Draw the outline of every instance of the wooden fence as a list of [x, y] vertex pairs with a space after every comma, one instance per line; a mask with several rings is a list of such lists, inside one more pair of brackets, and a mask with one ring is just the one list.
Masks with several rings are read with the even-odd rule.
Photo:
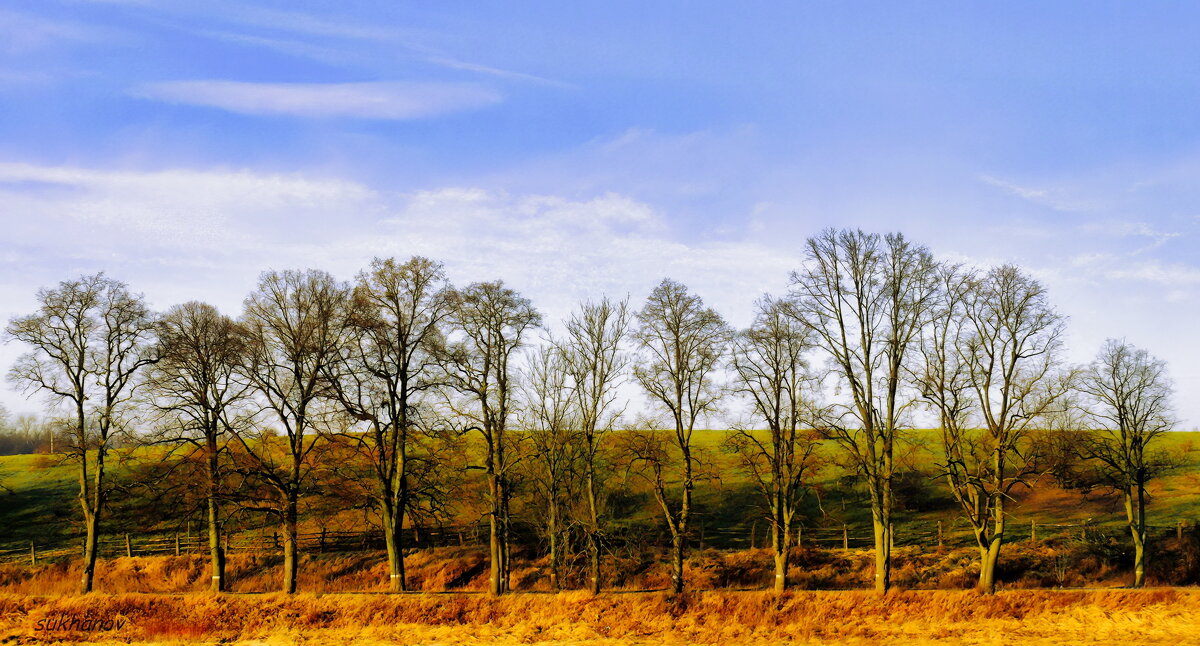
[[[102, 537], [98, 542], [98, 554], [100, 558], [111, 558], [159, 555], [206, 554], [209, 549], [208, 537], [204, 535], [158, 534], [126, 534]], [[298, 537], [298, 547], [301, 552], [312, 553], [386, 550], [386, 546], [382, 530], [344, 531], [322, 529], [318, 531], [301, 533]], [[40, 561], [81, 556], [83, 551], [83, 538], [73, 540], [42, 543], [34, 541], [21, 545], [11, 543], [0, 545], [0, 561], [36, 564]], [[466, 527], [406, 529], [406, 547], [421, 548], [479, 543], [481, 534], [479, 527]], [[257, 530], [246, 532], [236, 532], [223, 535], [226, 553], [251, 552], [277, 552], [283, 550], [284, 536], [277, 531]]]
[[[107, 558], [159, 555], [205, 554], [209, 550], [207, 535], [155, 533], [106, 536], [99, 541], [99, 557]], [[1005, 530], [1005, 542], [1061, 540], [1095, 540], [1103, 537], [1128, 538], [1128, 529], [1122, 525], [1102, 525], [1086, 520], [1081, 522], [1056, 524], [1012, 523]], [[323, 530], [300, 533], [297, 547], [304, 553], [382, 551], [386, 549], [382, 530], [341, 530]], [[961, 524], [937, 522], [903, 523], [891, 529], [894, 546], [961, 547], [973, 545], [973, 539]], [[801, 527], [793, 540], [801, 546], [841, 549], [871, 548], [875, 543], [871, 526], [842, 526]], [[693, 538], [700, 548], [738, 549], [771, 547], [770, 534], [766, 522], [753, 523], [749, 531], [731, 528], [705, 528], [702, 524], [694, 529]], [[485, 525], [419, 528], [406, 529], [405, 543], [407, 547], [420, 548], [483, 544], [486, 539]], [[41, 561], [75, 557], [82, 555], [82, 538], [69, 541], [0, 545], [0, 562], [36, 564]], [[226, 552], [280, 552], [283, 547], [283, 537], [278, 531], [253, 530], [224, 534]], [[1153, 538], [1162, 538], [1173, 535], [1182, 539], [1186, 531], [1197, 531], [1197, 524], [1180, 521], [1177, 525], [1148, 527]], [[534, 529], [526, 527], [514, 537], [521, 541], [537, 541]], [[612, 538], [613, 542], [635, 542], [648, 537]]]

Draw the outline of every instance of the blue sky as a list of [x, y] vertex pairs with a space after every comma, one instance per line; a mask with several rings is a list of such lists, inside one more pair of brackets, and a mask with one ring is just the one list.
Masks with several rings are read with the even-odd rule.
[[[105, 270], [145, 293], [157, 308], [199, 297], [235, 314], [261, 269], [318, 265], [348, 279], [374, 255], [425, 254], [442, 260], [456, 282], [502, 277], [528, 294], [555, 320], [579, 298], [604, 292], [641, 299], [663, 274], [684, 281], [742, 325], [757, 293], [783, 291], [806, 236], [831, 225], [902, 231], [946, 257], [983, 265], [1015, 261], [1045, 281], [1070, 324], [1070, 360], [1087, 361], [1107, 336], [1124, 337], [1170, 361], [1184, 429], [1200, 425], [1200, 304], [1200, 8], [1191, 3], [983, 3], [266, 2], [134, 0], [6, 0], [0, 10], [0, 309], [3, 318], [31, 309], [35, 288], [87, 271]], [[0, 402], [17, 411], [38, 406], [5, 389]], [[18, 348], [0, 347], [0, 363], [10, 363]]]

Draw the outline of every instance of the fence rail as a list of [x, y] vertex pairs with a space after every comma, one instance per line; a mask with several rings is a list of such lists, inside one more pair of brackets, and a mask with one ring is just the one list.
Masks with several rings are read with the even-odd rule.
[[[204, 554], [209, 551], [208, 537], [204, 535], [155, 533], [106, 536], [98, 540], [98, 553], [101, 558], [160, 555]], [[1102, 537], [1125, 537], [1129, 530], [1125, 525], [1103, 525], [1087, 520], [1081, 522], [1043, 524], [1039, 523], [1011, 524], [1005, 531], [1005, 542], [1061, 540], [1065, 539], [1092, 540]], [[297, 538], [298, 550], [311, 553], [367, 551], [381, 551], [387, 548], [382, 530], [323, 530], [300, 533]], [[972, 536], [961, 524], [940, 522], [903, 523], [892, 528], [891, 538], [893, 546], [960, 547], [974, 544]], [[793, 536], [793, 544], [834, 549], [870, 548], [875, 544], [872, 526], [843, 526], [800, 527]], [[404, 537], [405, 547], [420, 548], [483, 544], [486, 534], [484, 525], [407, 528]], [[35, 564], [40, 561], [75, 557], [82, 554], [83, 539], [65, 541], [0, 544], [0, 562]], [[752, 524], [749, 532], [742, 529], [698, 527], [693, 535], [699, 546], [732, 549], [767, 547], [771, 545], [770, 531], [765, 522]], [[284, 548], [284, 536], [276, 531], [254, 530], [222, 535], [226, 553], [251, 552], [278, 552]], [[1181, 521], [1176, 524], [1147, 526], [1152, 539], [1174, 535], [1181, 539], [1186, 531], [1198, 531], [1200, 524]], [[525, 528], [521, 539], [532, 538], [532, 528]]]

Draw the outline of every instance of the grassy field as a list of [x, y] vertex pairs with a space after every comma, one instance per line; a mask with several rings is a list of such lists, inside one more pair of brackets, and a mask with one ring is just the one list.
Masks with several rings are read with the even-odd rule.
[[898, 592], [883, 597], [869, 592], [712, 593], [671, 596], [660, 594], [525, 594], [496, 599], [481, 595], [224, 595], [92, 595], [77, 598], [0, 595], [0, 643], [54, 643], [423, 644], [864, 644], [1119, 644], [1188, 644], [1200, 633], [1200, 591], [1171, 589], [1138, 591], [1004, 592], [989, 597], [970, 592]]
[[[8, 490], [0, 493], [0, 545], [19, 546], [34, 540], [44, 543], [68, 540], [78, 534], [77, 473], [73, 465], [64, 464], [46, 455], [0, 456], [0, 481]], [[762, 527], [759, 495], [736, 469], [731, 469], [732, 459], [720, 450], [726, 431], [697, 431], [696, 441], [714, 460], [720, 479], [702, 484], [697, 490], [696, 528], [706, 535], [706, 544], [729, 547], [746, 547], [757, 526]], [[908, 431], [902, 453], [908, 463], [924, 472], [916, 477], [921, 495], [898, 510], [898, 538], [902, 543], [915, 541], [919, 533], [927, 543], [937, 523], [941, 520], [948, 540], [959, 545], [970, 539], [958, 509], [936, 477], [937, 437], [933, 430]], [[1017, 540], [1030, 534], [1028, 524], [1071, 524], [1089, 520], [1112, 528], [1124, 522], [1120, 498], [1105, 491], [1086, 493], [1062, 490], [1045, 476], [1031, 490], [1017, 489], [1015, 501], [1009, 505], [1011, 538]], [[1164, 435], [1159, 444], [1180, 457], [1180, 468], [1152, 482], [1149, 524], [1166, 529], [1182, 521], [1200, 521], [1200, 433], [1178, 432]], [[819, 476], [817, 489], [805, 501], [802, 524], [808, 527], [839, 527], [844, 523], [864, 533], [870, 519], [860, 491], [839, 482], [837, 470], [829, 468]], [[618, 527], [654, 526], [660, 522], [654, 505], [645, 500], [626, 506], [624, 517], [613, 519]], [[363, 527], [362, 514], [357, 510], [336, 511], [336, 500], [331, 513], [328, 501], [322, 512], [308, 517], [310, 529], [316, 520], [346, 527]], [[159, 521], [138, 514], [110, 522], [108, 532], [151, 532]], [[156, 459], [158, 449], [137, 449], [112, 469], [119, 476], [132, 464]], [[638, 487], [636, 480], [614, 481], [616, 487]], [[832, 456], [837, 449], [826, 445], [821, 450]], [[177, 525], [167, 531], [180, 531]]]
[[[1001, 593], [989, 598], [970, 591], [978, 575], [977, 554], [970, 546], [903, 545], [896, 550], [893, 580], [898, 589], [883, 598], [869, 591], [874, 564], [870, 549], [796, 548], [789, 592], [780, 598], [764, 591], [772, 576], [769, 550], [694, 549], [684, 570], [691, 592], [678, 598], [654, 591], [666, 587], [670, 571], [662, 555], [652, 550], [609, 555], [607, 593], [594, 598], [580, 592], [550, 593], [545, 556], [528, 547], [517, 551], [513, 576], [519, 593], [503, 599], [485, 597], [486, 553], [476, 546], [424, 549], [409, 555], [409, 581], [418, 594], [389, 595], [384, 555], [372, 551], [303, 555], [298, 596], [278, 596], [279, 554], [235, 552], [229, 561], [233, 593], [218, 597], [203, 593], [209, 575], [204, 555], [105, 558], [98, 566], [98, 593], [75, 597], [79, 559], [0, 565], [0, 643], [149, 644], [229, 643], [238, 644], [701, 644], [1055, 644], [1188, 644], [1200, 633], [1200, 590], [1193, 587], [1127, 590], [1128, 559], [1111, 545], [1042, 538], [1039, 542], [1015, 540], [1001, 558]], [[0, 543], [69, 537], [76, 528], [75, 469], [43, 456], [0, 457], [0, 480], [11, 490], [0, 494]], [[1112, 525], [1121, 522], [1119, 503], [1113, 496], [1065, 491], [1046, 481], [1021, 494], [1012, 509], [1015, 535], [1027, 523], [1070, 523], [1089, 518]], [[1195, 433], [1177, 433], [1164, 439], [1183, 459], [1183, 467], [1155, 482], [1150, 523], [1163, 526], [1200, 517], [1200, 441]], [[720, 479], [699, 489], [700, 525], [747, 535], [757, 515], [757, 499], [748, 484], [722, 462]], [[806, 522], [865, 523], [863, 502], [827, 473], [806, 509]], [[1190, 531], [1182, 540], [1163, 537], [1151, 562], [1151, 583], [1197, 581], [1198, 541]], [[932, 481], [927, 499], [900, 513], [904, 527], [943, 522], [950, 530], [958, 513]], [[912, 432], [909, 457], [922, 469], [936, 461], [929, 431]], [[719, 461], [723, 431], [704, 431], [698, 437]], [[621, 523], [655, 523], [653, 510], [635, 509]], [[154, 459], [148, 449], [137, 450], [130, 463]], [[362, 512], [345, 510], [347, 523]]]

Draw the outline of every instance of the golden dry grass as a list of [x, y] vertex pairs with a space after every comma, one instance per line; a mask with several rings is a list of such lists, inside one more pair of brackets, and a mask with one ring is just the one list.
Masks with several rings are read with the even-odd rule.
[[[1189, 644], [1200, 634], [1200, 589], [1159, 589], [1138, 591], [1008, 591], [989, 597], [966, 591], [909, 591], [880, 596], [870, 592], [793, 592], [780, 597], [764, 592], [707, 592], [675, 597], [659, 593], [590, 595], [578, 592], [559, 594], [519, 594], [497, 599], [478, 594], [350, 595], [91, 595], [84, 597], [48, 597], [0, 594], [0, 643], [185, 643], [330, 644], [365, 643], [446, 644], [744, 644], [789, 642], [799, 644], [1081, 644], [1132, 642], [1142, 644]], [[34, 630], [39, 620], [65, 615], [73, 617], [122, 617], [129, 623], [119, 631], [62, 633]]]

